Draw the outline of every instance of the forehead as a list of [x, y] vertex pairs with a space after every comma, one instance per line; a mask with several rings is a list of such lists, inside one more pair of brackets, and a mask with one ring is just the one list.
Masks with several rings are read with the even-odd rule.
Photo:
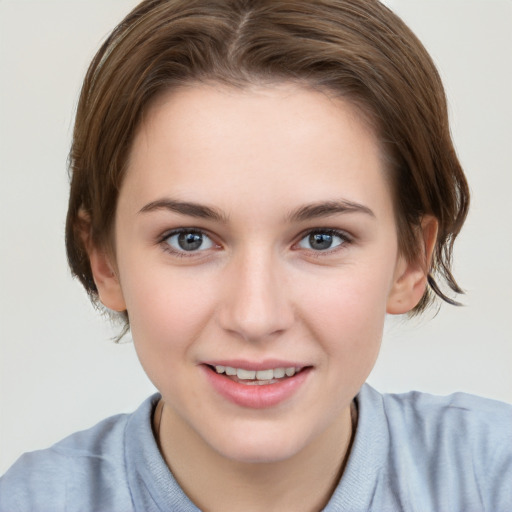
[[236, 197], [254, 200], [256, 193], [260, 209], [277, 200], [308, 202], [349, 195], [346, 199], [361, 203], [390, 201], [379, 141], [370, 125], [353, 104], [325, 93], [290, 84], [255, 86], [242, 89], [217, 86], [197, 85], [179, 89], [159, 97], [147, 111], [135, 137], [130, 156], [127, 174], [123, 188], [137, 194], [140, 202], [155, 200], [156, 196], [169, 196], [206, 203], [213, 201], [224, 203]]

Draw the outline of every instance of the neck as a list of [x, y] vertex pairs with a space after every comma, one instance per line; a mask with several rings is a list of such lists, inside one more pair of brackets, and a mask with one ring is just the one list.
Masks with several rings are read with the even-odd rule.
[[160, 402], [154, 417], [154, 425], [160, 449], [167, 464], [171, 469], [175, 478], [188, 496], [200, 509], [214, 512], [227, 510], [262, 511], [312, 511], [322, 509], [327, 503], [340, 479], [346, 464], [355, 430], [356, 416], [355, 406], [348, 407], [339, 418], [300, 452], [285, 460], [267, 463], [247, 463], [228, 459], [212, 449], [167, 406]]

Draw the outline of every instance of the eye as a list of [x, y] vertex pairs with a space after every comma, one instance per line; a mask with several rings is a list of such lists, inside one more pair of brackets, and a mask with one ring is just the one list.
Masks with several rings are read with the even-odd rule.
[[174, 252], [196, 252], [211, 249], [215, 245], [211, 239], [203, 232], [195, 230], [180, 230], [180, 231], [172, 233], [163, 240]]
[[334, 230], [316, 230], [309, 233], [305, 237], [301, 239], [298, 245], [301, 248], [317, 251], [326, 251], [330, 249], [333, 249], [349, 241], [348, 237], [342, 233]]

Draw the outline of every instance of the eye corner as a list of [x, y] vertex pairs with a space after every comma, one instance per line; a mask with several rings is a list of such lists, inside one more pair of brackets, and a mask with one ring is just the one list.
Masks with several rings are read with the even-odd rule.
[[213, 237], [201, 229], [193, 228], [178, 228], [166, 232], [159, 237], [158, 244], [162, 247], [164, 251], [178, 257], [190, 257], [197, 256], [212, 249], [221, 249], [220, 245], [214, 241]]
[[338, 229], [328, 228], [314, 228], [300, 235], [299, 240], [293, 245], [299, 249], [304, 249], [318, 255], [324, 253], [327, 255], [342, 249], [351, 244], [354, 239], [347, 233]]

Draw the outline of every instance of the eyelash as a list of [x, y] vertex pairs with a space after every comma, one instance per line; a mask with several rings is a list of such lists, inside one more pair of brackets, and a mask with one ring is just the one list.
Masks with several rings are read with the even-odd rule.
[[218, 246], [208, 234], [204, 230], [195, 228], [182, 228], [173, 230], [164, 234], [159, 238], [158, 242], [164, 251], [176, 257], [193, 257], [202, 252], [206, 252], [206, 248], [201, 251], [196, 251], [176, 250], [167, 242], [171, 237], [182, 234], [191, 234], [200, 235], [209, 239], [214, 246]]
[[[324, 250], [305, 249], [314, 257], [322, 257], [327, 256], [344, 249], [349, 245], [353, 243], [353, 237], [346, 232], [330, 228], [316, 228], [303, 232], [300, 236], [299, 240], [292, 245], [295, 247], [307, 238], [316, 235], [326, 235], [339, 238], [341, 242], [333, 248], [328, 248]], [[194, 234], [207, 237], [215, 247], [220, 247], [206, 231], [196, 228], [180, 228], [163, 234], [157, 241], [164, 251], [171, 254], [176, 257], [193, 257], [209, 249], [187, 251], [185, 250], [176, 250], [167, 242], [171, 237], [182, 234]]]
[[298, 242], [293, 246], [296, 246], [309, 237], [316, 235], [326, 235], [339, 238], [341, 242], [332, 248], [328, 248], [324, 250], [306, 249], [311, 256], [318, 258], [325, 257], [331, 255], [347, 248], [351, 244], [353, 243], [353, 237], [346, 232], [331, 228], [314, 228], [316, 229], [309, 230], [301, 234]]

